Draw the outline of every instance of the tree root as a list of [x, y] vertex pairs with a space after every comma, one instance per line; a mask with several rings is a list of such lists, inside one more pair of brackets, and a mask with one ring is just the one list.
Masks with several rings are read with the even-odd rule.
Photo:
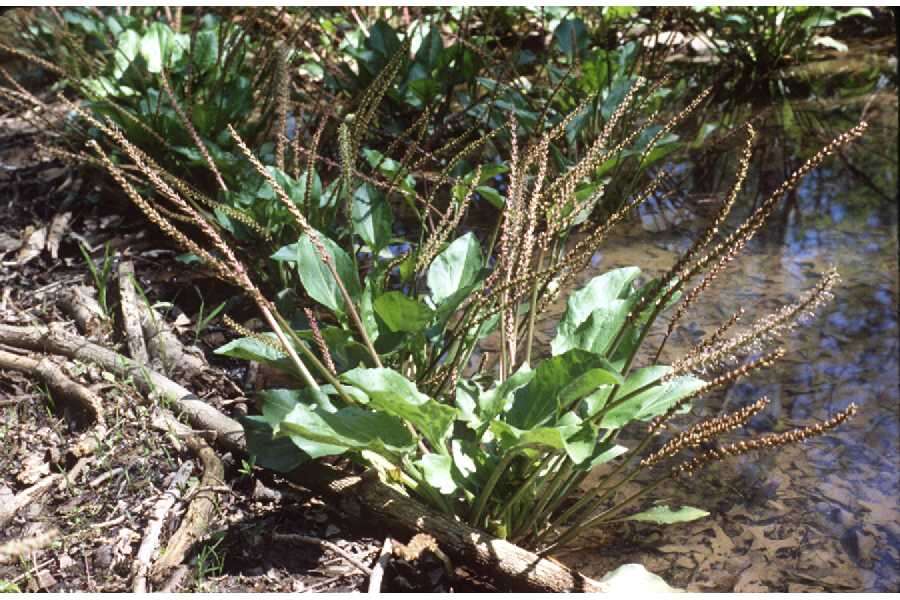
[[[352, 476], [320, 463], [309, 463], [285, 476], [290, 481], [318, 492], [340, 503], [351, 515], [370, 522], [384, 523], [386, 527], [411, 534], [427, 533], [433, 536], [444, 551], [456, 561], [476, 566], [495, 577], [513, 590], [551, 592], [603, 592], [607, 586], [549, 559], [542, 558], [517, 546], [435, 513], [417, 501], [380, 482], [377, 478]], [[131, 376], [138, 385], [157, 394], [183, 416], [207, 439], [226, 450], [246, 455], [246, 442], [241, 424], [201, 401], [182, 386], [155, 372], [137, 365], [126, 357], [62, 331], [48, 328], [0, 325], [0, 342], [18, 347], [56, 353], [97, 364], [122, 376]]]

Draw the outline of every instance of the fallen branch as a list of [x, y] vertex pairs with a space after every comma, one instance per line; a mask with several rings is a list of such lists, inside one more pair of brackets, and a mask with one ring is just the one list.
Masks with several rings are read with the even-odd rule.
[[125, 379], [131, 378], [142, 391], [163, 401], [175, 404], [179, 413], [185, 416], [196, 431], [205, 432], [204, 437], [209, 441], [213, 441], [227, 450], [246, 454], [246, 446], [243, 429], [240, 424], [199, 399], [187, 389], [166, 377], [102, 346], [72, 335], [60, 327], [26, 326], [13, 326], [0, 324], [0, 342], [15, 347], [58, 354], [85, 362], [98, 364], [108, 371]]
[[178, 372], [192, 375], [203, 370], [207, 366], [202, 357], [197, 356], [186, 351], [183, 345], [160, 313], [145, 303], [139, 305], [140, 322], [151, 360], [151, 364], [154, 369], [166, 373]]
[[140, 547], [132, 565], [133, 581], [133, 593], [147, 593], [146, 585], [147, 575], [153, 554], [158, 548], [161, 531], [166, 518], [181, 495], [181, 491], [190, 476], [193, 469], [193, 463], [189, 461], [182, 464], [173, 477], [167, 489], [154, 506]]
[[79, 330], [89, 336], [96, 337], [102, 332], [106, 317], [101, 307], [92, 294], [93, 289], [82, 285], [78, 285], [67, 289], [64, 293], [59, 296], [58, 304], [62, 310], [74, 320]]
[[[290, 481], [318, 492], [344, 505], [352, 515], [370, 522], [384, 523], [386, 527], [410, 533], [428, 533], [436, 538], [442, 549], [456, 561], [477, 566], [515, 590], [550, 592], [588, 591], [603, 592], [607, 586], [549, 559], [545, 559], [512, 544], [435, 513], [420, 503], [371, 477], [350, 476], [327, 465], [319, 463], [309, 463], [285, 476]], [[54, 352], [84, 361], [97, 363], [106, 369], [125, 376], [132, 376], [137, 384], [145, 389], [154, 391], [167, 401], [197, 429], [227, 450], [246, 455], [246, 441], [240, 424], [206, 404], [180, 385], [157, 373], [141, 368], [125, 357], [95, 344], [76, 338], [62, 330], [54, 331], [45, 327], [28, 327], [0, 325], [0, 342], [17, 347]]]
[[172, 569], [181, 564], [193, 544], [205, 534], [210, 519], [215, 509], [216, 492], [212, 489], [224, 483], [224, 465], [211, 447], [200, 437], [192, 435], [187, 437], [186, 443], [203, 465], [203, 473], [199, 486], [199, 490], [191, 501], [178, 529], [168, 542], [164, 553], [153, 566], [152, 575], [155, 580], [160, 579]]
[[20, 509], [30, 504], [50, 489], [56, 482], [62, 478], [62, 474], [56, 473], [44, 477], [36, 483], [20, 492], [4, 505], [0, 507], [0, 527], [5, 526]]
[[124, 332], [129, 355], [137, 364], [149, 365], [149, 358], [144, 340], [144, 337], [135, 289], [135, 275], [133, 263], [129, 261], [124, 261], [119, 264], [118, 273], [118, 287], [122, 321], [122, 328]]

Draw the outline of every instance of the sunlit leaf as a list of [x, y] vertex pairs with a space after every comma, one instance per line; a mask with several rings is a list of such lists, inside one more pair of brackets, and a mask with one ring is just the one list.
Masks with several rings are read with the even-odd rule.
[[676, 509], [672, 509], [666, 505], [661, 505], [639, 513], [628, 516], [623, 520], [629, 520], [662, 524], [669, 524], [693, 521], [708, 516], [709, 512], [689, 506], [684, 506]]

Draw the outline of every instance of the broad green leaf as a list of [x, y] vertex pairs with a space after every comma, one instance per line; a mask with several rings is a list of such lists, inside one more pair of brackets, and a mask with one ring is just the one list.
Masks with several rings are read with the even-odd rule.
[[627, 314], [627, 310], [622, 314], [625, 306], [624, 301], [631, 291], [632, 282], [641, 272], [637, 267], [627, 267], [614, 270], [594, 278], [585, 286], [569, 296], [566, 311], [558, 326], [556, 336], [551, 343], [552, 355], [558, 355], [572, 348], [578, 348], [602, 353], [615, 334]]
[[684, 506], [676, 509], [672, 509], [667, 505], [661, 505], [639, 513], [628, 516], [623, 520], [629, 520], [662, 524], [669, 524], [693, 521], [707, 516], [711, 513], [700, 509], [688, 506]]
[[[272, 256], [273, 260], [295, 263], [302, 283], [309, 296], [323, 305], [341, 315], [347, 314], [347, 308], [334, 277], [320, 256], [308, 235], [304, 233], [298, 242], [282, 247]], [[318, 236], [334, 263], [338, 274], [352, 299], [358, 299], [361, 294], [361, 286], [358, 275], [352, 260], [342, 248], [319, 232]]]
[[459, 380], [455, 393], [455, 404], [459, 412], [458, 419], [467, 423], [473, 428], [477, 428], [483, 422], [479, 415], [478, 404], [478, 399], [483, 392], [475, 381], [468, 380]]
[[848, 51], [848, 47], [845, 43], [841, 42], [830, 36], [815, 36], [811, 39], [813, 45], [817, 45], [833, 49], [842, 53]]
[[572, 349], [563, 354], [543, 361], [534, 371], [534, 376], [528, 384], [516, 392], [514, 400], [506, 418], [509, 424], [522, 429], [528, 429], [554, 421], [560, 410], [560, 393], [577, 378], [592, 370], [603, 368], [609, 364], [599, 356], [580, 349]]
[[476, 186], [475, 191], [492, 205], [499, 210], [502, 210], [505, 204], [505, 197], [492, 187], [488, 186]]
[[385, 450], [392, 453], [404, 453], [412, 451], [415, 447], [416, 441], [400, 419], [383, 412], [370, 411], [356, 406], [346, 407], [335, 413], [329, 413], [317, 407], [310, 407], [301, 403], [296, 405], [284, 418], [279, 426], [278, 435], [289, 436], [296, 444], [299, 437], [301, 443], [314, 442], [320, 450], [331, 447], [331, 454], [340, 454], [345, 451], [367, 449], [375, 451]]
[[175, 35], [169, 26], [161, 22], [150, 23], [140, 41], [140, 53], [146, 62], [148, 72], [157, 73], [161, 72], [164, 66], [168, 66], [175, 50]]
[[434, 311], [417, 300], [413, 299], [398, 291], [390, 291], [376, 298], [374, 302], [374, 311], [392, 331], [415, 333], [423, 331], [433, 317]]
[[112, 77], [117, 80], [122, 76], [138, 54], [141, 42], [141, 36], [134, 30], [128, 29], [119, 36], [115, 53], [113, 59], [114, 69], [113, 67]]
[[580, 428], [575, 425], [569, 425], [558, 427], [537, 427], [529, 429], [519, 429], [501, 421], [496, 420], [490, 423], [490, 430], [496, 438], [501, 448], [508, 450], [529, 446], [537, 446], [555, 449], [564, 449], [567, 438], [575, 434]]
[[575, 432], [567, 437], [564, 441], [564, 447], [568, 456], [575, 466], [581, 465], [591, 460], [594, 455], [597, 446], [598, 436], [597, 428], [588, 422], [584, 422]]
[[575, 469], [582, 471], [590, 471], [597, 467], [610, 461], [627, 452], [629, 448], [608, 441], [603, 443], [596, 445], [592, 452], [592, 456], [581, 463], [576, 464]]
[[[292, 364], [284, 353], [256, 338], [247, 337], [234, 340], [214, 350], [214, 353], [221, 355], [239, 359], [259, 362], [276, 368], [283, 371], [293, 371]], [[261, 335], [274, 341], [276, 339], [274, 334], [266, 333]]]
[[311, 406], [318, 406], [330, 412], [336, 412], [328, 397], [322, 392], [310, 388], [294, 389], [284, 389], [278, 388], [263, 391], [259, 393], [259, 400], [263, 417], [273, 428], [277, 434], [279, 425], [284, 418], [296, 405], [301, 403]]
[[409, 421], [418, 431], [422, 433], [435, 449], [443, 448], [444, 441], [450, 433], [452, 424], [457, 415], [457, 410], [450, 406], [439, 403], [418, 391], [414, 383], [395, 371], [385, 368], [366, 369], [358, 368], [342, 374], [341, 379], [365, 392], [370, 397], [369, 407]]
[[202, 30], [197, 33], [191, 55], [195, 65], [203, 72], [214, 66], [218, 59], [219, 52], [217, 31], [211, 30]]
[[577, 53], [584, 50], [587, 46], [589, 42], [589, 36], [584, 22], [580, 18], [570, 19], [567, 18], [559, 23], [553, 34], [557, 45], [562, 52], [571, 58]]
[[481, 394], [478, 399], [479, 418], [484, 422], [488, 422], [509, 408], [512, 401], [512, 393], [530, 383], [536, 374], [527, 364], [523, 364], [518, 370], [499, 385]]
[[602, 385], [618, 385], [624, 382], [622, 377], [613, 366], [601, 358], [604, 368], [592, 369], [577, 377], [562, 389], [559, 397], [562, 410], [565, 410], [578, 400], [596, 391]]
[[284, 437], [274, 438], [272, 426], [262, 416], [247, 416], [239, 419], [244, 428], [248, 454], [255, 457], [255, 463], [259, 466], [283, 473], [291, 471], [312, 458], [289, 438]]
[[431, 298], [435, 305], [440, 305], [459, 291], [475, 283], [483, 266], [481, 247], [474, 233], [470, 232], [457, 239], [435, 258], [428, 270], [427, 277], [427, 283], [431, 293]]
[[[665, 412], [675, 403], [703, 387], [706, 382], [693, 376], [686, 375], [673, 378], [663, 383], [658, 383], [626, 400], [605, 414], [600, 423], [601, 428], [617, 429], [634, 420], [646, 421]], [[614, 403], [655, 382], [672, 372], [672, 368], [668, 366], [651, 366], [633, 371], [619, 390]], [[594, 405], [592, 412], [603, 407], [601, 405]]]
[[453, 478], [452, 473], [453, 461], [450, 456], [442, 455], [432, 453], [423, 456], [420, 462], [424, 477], [428, 484], [438, 490], [441, 494], [448, 495], [452, 493], [457, 489], [457, 485]]
[[362, 184], [354, 193], [351, 213], [353, 230], [366, 244], [372, 251], [376, 254], [389, 243], [392, 236], [392, 220], [390, 207], [381, 193], [369, 184]]

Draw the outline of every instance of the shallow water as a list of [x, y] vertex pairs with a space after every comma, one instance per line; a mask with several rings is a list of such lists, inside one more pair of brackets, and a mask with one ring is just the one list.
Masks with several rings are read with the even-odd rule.
[[[852, 164], [862, 165], [881, 192], [864, 185], [833, 157], [808, 177], [727, 271], [719, 276], [684, 318], [660, 359], [668, 364], [690, 345], [712, 331], [739, 308], [745, 309], [744, 324], [775, 310], [812, 287], [832, 264], [843, 277], [831, 302], [818, 310], [815, 318], [786, 336], [787, 355], [776, 367], [757, 372], [720, 393], [694, 404], [693, 419], [682, 418], [679, 423], [696, 423], [696, 417], [730, 412], [766, 395], [772, 403], [736, 437], [778, 432], [823, 420], [853, 402], [860, 408], [856, 418], [823, 436], [772, 451], [716, 463], [691, 478], [659, 489], [654, 499], [660, 503], [693, 505], [712, 512], [706, 519], [668, 527], [639, 524], [617, 525], [587, 534], [556, 556], [588, 575], [598, 576], [624, 563], [639, 562], [674, 585], [696, 591], [900, 591], [900, 428], [898, 424], [898, 292], [897, 205], [880, 194], [897, 190], [897, 102], [883, 107], [865, 140], [848, 154]], [[688, 245], [705, 218], [699, 215], [664, 233], [645, 231], [640, 222], [630, 222], [602, 247], [584, 280], [619, 266], [639, 265], [649, 277], [662, 273]], [[553, 336], [553, 320], [544, 323], [543, 341]], [[662, 333], [659, 329], [646, 343], [655, 350]], [[622, 498], [639, 488], [625, 486]], [[649, 230], [657, 227], [642, 213]], [[751, 198], [745, 199], [744, 214], [749, 210]]]

